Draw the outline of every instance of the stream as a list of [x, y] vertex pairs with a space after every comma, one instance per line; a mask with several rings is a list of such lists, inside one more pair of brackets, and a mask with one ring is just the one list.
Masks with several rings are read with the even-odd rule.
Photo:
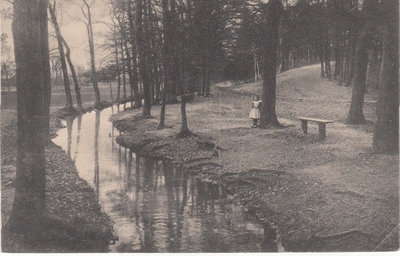
[[108, 214], [114, 223], [114, 231], [119, 240], [108, 248], [113, 252], [277, 252], [283, 249], [276, 241], [276, 233], [272, 228], [256, 222], [244, 214], [240, 206], [231, 202], [228, 195], [221, 186], [202, 182], [165, 161], [157, 161], [153, 159], [140, 157], [128, 149], [121, 147], [115, 142], [115, 138], [119, 133], [108, 119], [112, 115], [123, 110], [123, 104], [100, 110], [96, 110], [73, 119], [62, 122], [66, 127], [58, 131], [58, 136], [52, 141], [63, 148], [75, 163], [80, 177], [87, 181], [95, 190], [96, 198], [104, 211]]

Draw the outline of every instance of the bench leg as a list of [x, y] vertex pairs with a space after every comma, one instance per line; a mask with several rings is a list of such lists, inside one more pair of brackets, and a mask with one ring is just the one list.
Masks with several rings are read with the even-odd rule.
[[308, 130], [307, 121], [305, 120], [301, 120], [303, 133], [306, 134], [307, 134]]
[[326, 137], [326, 124], [324, 123], [319, 123], [319, 138], [320, 140], [324, 140]]

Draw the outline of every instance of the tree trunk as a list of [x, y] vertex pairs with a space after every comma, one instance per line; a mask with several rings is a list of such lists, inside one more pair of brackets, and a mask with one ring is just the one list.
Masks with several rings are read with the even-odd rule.
[[283, 44], [281, 54], [281, 65], [280, 72], [284, 72], [288, 70], [289, 70], [289, 63], [290, 49], [290, 45], [288, 43], [282, 42]]
[[155, 72], [154, 76], [155, 90], [155, 101], [158, 102], [159, 102], [161, 96], [160, 87], [161, 87], [160, 82], [160, 66], [156, 63], [154, 63], [154, 68]]
[[160, 119], [158, 129], [161, 129], [165, 127], [165, 117], [166, 101], [166, 89], [164, 86], [162, 97], [161, 107], [160, 114]]
[[133, 17], [131, 5], [129, 3], [128, 14], [129, 28], [131, 36], [131, 42], [130, 42], [132, 50], [132, 58], [133, 68], [132, 66], [133, 76], [134, 80], [133, 81], [134, 102], [134, 108], [138, 108], [142, 106], [141, 97], [140, 99], [138, 84], [139, 78], [138, 80], [138, 75], [137, 68], [138, 70], [137, 55], [137, 50], [135, 38], [136, 38], [135, 30], [134, 25], [134, 17]]
[[341, 43], [340, 33], [336, 33], [336, 37], [334, 49], [335, 61], [335, 65], [334, 78], [335, 80], [339, 80], [339, 85], [340, 83], [340, 77], [342, 70], [341, 70], [343, 59]]
[[325, 70], [325, 75], [330, 81], [331, 79], [331, 75], [330, 58], [330, 46], [329, 42], [325, 42], [324, 47], [324, 52]]
[[48, 2], [44, 0], [37, 1], [25, 0], [14, 1], [13, 35], [14, 39], [14, 48], [16, 67], [17, 101], [18, 106], [17, 111], [18, 118], [17, 125], [17, 150], [16, 175], [14, 201], [10, 219], [7, 226], [13, 231], [21, 233], [25, 239], [38, 239], [47, 232], [44, 229], [46, 210], [45, 194], [46, 190], [45, 167], [45, 146], [48, 139], [50, 92], [50, 79], [47, 19], [47, 12]]
[[122, 65], [122, 74], [123, 90], [123, 97], [125, 103], [127, 95], [126, 92], [126, 59], [124, 55], [124, 50], [123, 43], [122, 41], [120, 46], [121, 48]]
[[81, 111], [83, 107], [82, 104], [80, 89], [76, 72], [70, 56], [70, 52], [71, 52], [69, 47], [62, 35], [61, 34], [61, 38], [65, 47], [66, 47], [66, 58], [68, 62], [70, 68], [71, 74], [73, 78], [74, 84], [74, 88], [76, 96], [78, 108], [79, 111]]
[[168, 97], [168, 103], [177, 103], [177, 98], [178, 76], [179, 78], [178, 70], [178, 66], [177, 47], [175, 43], [172, 43], [178, 40], [177, 35], [177, 33], [175, 29], [177, 25], [176, 22], [177, 13], [176, 12], [176, 6], [175, 1], [171, 1], [170, 4], [170, 28], [169, 32], [170, 38], [170, 49], [171, 53], [170, 54], [171, 60], [170, 65], [172, 65], [171, 70], [169, 87], [167, 93]]
[[352, 83], [354, 77], [356, 61], [355, 56], [355, 50], [354, 43], [351, 43], [350, 54], [351, 54], [350, 57], [349, 61], [351, 62], [350, 65], [350, 72], [346, 80], [345, 86], [350, 86]]
[[171, 59], [171, 50], [170, 52], [171, 44], [171, 37], [170, 33], [171, 29], [171, 23], [169, 10], [169, 0], [162, 0], [162, 8], [163, 18], [162, 20], [164, 29], [163, 54], [164, 77], [164, 82], [162, 100], [160, 115], [159, 129], [164, 128], [165, 126], [165, 110], [168, 93], [170, 80], [171, 66], [170, 67]]
[[186, 110], [186, 105], [187, 97], [186, 95], [182, 95], [181, 100], [181, 118], [182, 122], [180, 131], [177, 135], [177, 137], [181, 138], [189, 136], [191, 133], [189, 129], [188, 128]]
[[281, 125], [277, 119], [275, 106], [276, 104], [276, 69], [277, 53], [279, 41], [279, 24], [283, 9], [282, 3], [278, 0], [270, 0], [266, 6], [266, 12], [264, 18], [267, 18], [263, 49], [264, 58], [263, 77], [263, 91], [261, 111], [261, 127], [265, 128], [272, 127], [281, 127]]
[[126, 56], [127, 57], [126, 62], [127, 65], [125, 66], [127, 67], [129, 80], [130, 88], [131, 98], [133, 102], [134, 94], [134, 89], [135, 83], [131, 63], [132, 65], [132, 61], [130, 53], [128, 47], [127, 41], [125, 39], [124, 43]]
[[321, 71], [320, 74], [321, 77], [325, 77], [325, 74], [324, 69], [325, 71], [324, 64], [324, 57], [322, 48], [319, 44], [318, 48], [318, 52], [319, 60], [321, 66], [320, 71]]
[[61, 34], [60, 30], [55, 13], [55, 5], [56, 3], [54, 1], [54, 6], [49, 6], [49, 11], [51, 16], [51, 20], [55, 30], [57, 39], [59, 53], [60, 57], [60, 61], [63, 74], [63, 78], [65, 94], [66, 98], [66, 103], [65, 107], [67, 111], [72, 111], [73, 107], [72, 97], [70, 89], [70, 86], [68, 72], [66, 61]]
[[143, 0], [135, 0], [136, 6], [136, 35], [137, 47], [139, 59], [139, 67], [141, 78], [143, 83], [143, 87], [144, 103], [142, 115], [146, 119], [151, 117], [151, 102], [150, 85], [150, 81], [148, 69], [148, 59], [147, 46], [146, 48], [147, 42], [146, 37], [144, 29], [147, 25], [147, 19], [144, 14]]
[[207, 98], [210, 94], [210, 88], [211, 84], [209, 70], [208, 66], [206, 66], [206, 82], [205, 95]]
[[371, 52], [371, 59], [369, 63], [367, 74], [367, 87], [373, 88], [377, 88], [378, 87], [379, 77], [380, 68], [381, 62], [380, 64], [381, 60], [379, 57], [380, 47], [377, 43], [375, 43]]
[[90, 7], [86, 1], [87, 0], [82, 0], [84, 3], [87, 9], [87, 25], [86, 23], [88, 36], [89, 46], [90, 51], [91, 65], [92, 81], [95, 94], [95, 108], [100, 108], [101, 106], [100, 94], [98, 86], [97, 75], [95, 61], [94, 39], [93, 32], [92, 21]]
[[113, 83], [109, 82], [110, 91], [110, 95], [111, 103], [114, 102], [113, 98], [112, 85], [112, 84]]
[[121, 74], [120, 69], [119, 61], [118, 50], [118, 42], [116, 38], [115, 41], [115, 57], [116, 61], [117, 77], [117, 81], [118, 85], [117, 90], [117, 97], [116, 101], [119, 102], [120, 98], [121, 81], [120, 72]]
[[355, 55], [355, 77], [352, 92], [351, 104], [349, 112], [347, 119], [347, 124], [362, 124], [366, 122], [363, 112], [364, 98], [365, 91], [366, 87], [366, 76], [368, 61], [368, 54], [370, 42], [374, 26], [371, 22], [367, 22], [363, 27], [359, 38], [357, 44]]
[[377, 121], [375, 127], [373, 141], [373, 148], [376, 153], [398, 153], [399, 147], [399, 123], [399, 61], [398, 57], [399, 52], [398, 47], [399, 43], [398, 24], [398, 2], [394, 0], [388, 1], [383, 4], [386, 4], [386, 9], [391, 12], [388, 15], [388, 19], [392, 19], [387, 22], [384, 36], [382, 80], [380, 81], [378, 101], [377, 112]]

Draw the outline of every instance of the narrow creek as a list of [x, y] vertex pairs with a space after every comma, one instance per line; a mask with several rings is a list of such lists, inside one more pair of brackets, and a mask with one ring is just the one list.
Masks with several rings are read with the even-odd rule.
[[267, 226], [253, 221], [243, 213], [240, 207], [229, 200], [229, 195], [223, 190], [221, 186], [202, 182], [167, 162], [140, 157], [117, 144], [114, 139], [119, 133], [108, 119], [113, 114], [123, 110], [123, 105], [87, 113], [73, 120], [63, 121], [65, 128], [59, 130], [58, 136], [52, 141], [64, 149], [75, 163], [80, 177], [86, 180], [94, 189], [98, 200], [103, 210], [110, 216], [114, 223], [114, 232], [120, 239], [110, 247], [110, 252], [271, 252], [281, 251], [281, 246], [277, 244], [275, 231]]

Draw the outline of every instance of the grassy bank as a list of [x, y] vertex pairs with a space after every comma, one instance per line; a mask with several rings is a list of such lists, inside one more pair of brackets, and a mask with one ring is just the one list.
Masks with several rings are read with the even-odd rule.
[[[2, 250], [8, 252], [103, 252], [108, 250], [108, 245], [114, 238], [112, 232], [112, 223], [108, 216], [102, 211], [96, 199], [94, 191], [84, 180], [79, 177], [74, 163], [61, 148], [50, 142], [46, 149], [46, 191], [47, 206], [50, 217], [63, 224], [63, 228], [60, 228], [54, 235], [54, 239], [42, 244], [28, 245], [18, 239], [18, 237], [11, 237], [10, 234], [4, 233], [4, 227], [2, 234]], [[2, 110], [1, 117], [1, 129], [2, 187], [1, 193], [2, 197], [2, 224], [6, 224], [11, 212], [15, 186], [16, 140], [16, 110]], [[61, 126], [59, 117], [63, 115], [62, 113], [53, 111], [51, 121], [51, 134], [54, 134]]]
[[[320, 79], [318, 65], [291, 70], [279, 75], [277, 89], [277, 111], [279, 120], [290, 128], [272, 130], [252, 129], [248, 114], [251, 104], [251, 95], [260, 93], [262, 89], [260, 83], [233, 86], [228, 83], [215, 85], [212, 91], [212, 97], [199, 99], [187, 106], [189, 127], [197, 136], [184, 139], [174, 139], [180, 128], [180, 105], [167, 105], [166, 116], [167, 129], [157, 130], [157, 118], [145, 120], [139, 118], [141, 110], [132, 110], [115, 115], [112, 119], [122, 134], [118, 139], [119, 143], [143, 154], [153, 154], [178, 162], [203, 179], [222, 183], [231, 191], [235, 199], [243, 204], [246, 210], [260, 219], [275, 226], [286, 249], [292, 251], [328, 251], [397, 250], [398, 243], [398, 156], [373, 154], [371, 150], [373, 125], [351, 126], [344, 124], [351, 99], [351, 88], [338, 86], [336, 82]], [[309, 134], [303, 134], [296, 116], [307, 116], [336, 120], [327, 126], [327, 139], [323, 142], [318, 141], [318, 129], [316, 125], [309, 124]], [[376, 91], [371, 91], [366, 95], [365, 114], [367, 119], [375, 121]], [[159, 107], [153, 107], [153, 116], [159, 115]]]

